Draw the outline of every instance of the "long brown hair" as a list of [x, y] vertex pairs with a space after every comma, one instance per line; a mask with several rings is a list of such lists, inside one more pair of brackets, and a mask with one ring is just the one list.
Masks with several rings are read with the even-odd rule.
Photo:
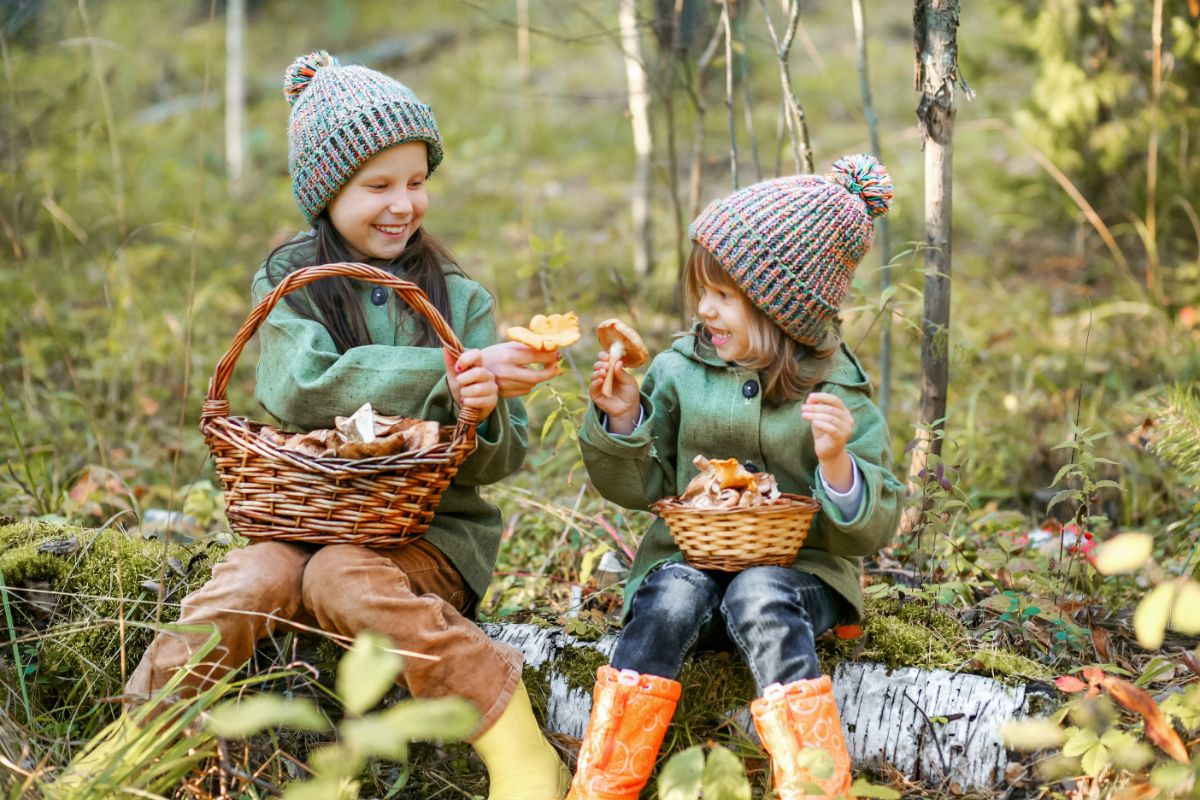
[[[303, 317], [319, 322], [327, 328], [340, 354], [352, 348], [372, 343], [355, 280], [340, 276], [321, 279], [284, 297], [289, 306]], [[452, 325], [446, 272], [462, 273], [449, 250], [420, 226], [413, 234], [400, 255], [379, 267], [414, 283], [425, 292], [433, 306]], [[326, 210], [314, 222], [313, 239], [299, 238], [275, 248], [267, 258], [267, 278], [275, 286], [288, 273], [305, 266], [357, 261], [332, 223]], [[440, 340], [430, 323], [402, 304], [402, 313], [413, 316], [419, 324], [415, 346], [440, 346]], [[294, 264], [285, 256], [293, 248], [310, 246], [314, 239], [316, 247], [312, 263]]]
[[[829, 325], [821, 342], [814, 346], [801, 344], [788, 336], [746, 297], [718, 260], [698, 243], [689, 256], [685, 271], [685, 298], [694, 312], [699, 306], [701, 289], [706, 286], [733, 292], [743, 303], [749, 322], [749, 352], [738, 360], [738, 366], [759, 372], [763, 377], [764, 400], [771, 406], [778, 406], [785, 402], [803, 399], [825, 380], [833, 364], [831, 356], [839, 349], [842, 339], [840, 320], [835, 318]], [[700, 340], [713, 346], [706, 327], [700, 326], [696, 334]]]

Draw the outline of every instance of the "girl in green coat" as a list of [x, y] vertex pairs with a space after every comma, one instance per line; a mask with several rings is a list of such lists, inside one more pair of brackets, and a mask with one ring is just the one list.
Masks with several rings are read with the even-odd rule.
[[[870, 245], [873, 219], [887, 212], [893, 192], [887, 171], [867, 155], [839, 159], [828, 176], [799, 176], [762, 182], [711, 204], [691, 226], [693, 245], [684, 290], [699, 318], [695, 329], [654, 360], [641, 387], [603, 352], [596, 363], [590, 388], [592, 402], [579, 437], [590, 479], [605, 497], [628, 508], [640, 508], [683, 491], [697, 471], [693, 457], [736, 458], [748, 471], [773, 473], [781, 491], [813, 496], [821, 506], [792, 567], [758, 566], [734, 573], [698, 569], [687, 564], [662, 520], [656, 520], [639, 547], [626, 592], [626, 619], [610, 664], [598, 671], [593, 708], [570, 796], [579, 800], [636, 799], [649, 776], [681, 690], [677, 678], [685, 657], [700, 639], [727, 636], [747, 660], [760, 694], [750, 710], [772, 762], [775, 786], [783, 800], [843, 795], [851, 785], [850, 762], [829, 679], [820, 673], [813, 639], [834, 624], [861, 616], [860, 558], [884, 546], [898, 521], [903, 486], [892, 474], [886, 422], [871, 400], [867, 377], [842, 340], [836, 316], [857, 266]], [[810, 771], [805, 747], [823, 748], [832, 757], [833, 771]], [[600, 388], [607, 372], [614, 370], [614, 390], [606, 397]]]
[[[425, 183], [443, 158], [442, 140], [430, 108], [394, 79], [363, 67], [342, 66], [324, 50], [298, 59], [285, 73], [285, 94], [289, 102], [289, 163], [294, 195], [311, 228], [271, 254], [253, 280], [254, 301], [262, 300], [286, 273], [306, 265], [364, 261], [418, 284], [466, 347], [458, 361], [450, 361], [431, 325], [402, 306], [391, 291], [342, 277], [322, 279], [273, 308], [262, 327], [256, 395], [262, 406], [288, 430], [332, 428], [335, 415], [349, 415], [368, 400], [378, 412], [451, 424], [464, 406], [478, 411], [477, 445], [444, 494], [427, 535], [401, 547], [378, 549], [346, 544], [317, 547], [276, 540], [258, 541], [230, 554], [203, 588], [184, 600], [180, 623], [214, 625], [221, 635], [220, 647], [186, 682], [199, 687], [242, 665], [277, 624], [295, 619], [350, 638], [367, 628], [387, 635], [398, 648], [439, 658], [408, 660], [401, 679], [415, 697], [462, 696], [476, 707], [481, 722], [470, 740], [489, 770], [491, 800], [549, 800], [562, 797], [569, 775], [538, 728], [522, 683], [522, 656], [515, 648], [492, 642], [470, 619], [491, 578], [502, 530], [499, 510], [481, 498], [477, 487], [503, 479], [522, 465], [527, 441], [527, 418], [520, 397], [557, 371], [530, 369], [531, 363], [554, 364], [559, 356], [496, 340], [491, 295], [461, 272], [423, 225], [428, 203]], [[148, 698], [186, 663], [208, 634], [160, 633], [126, 686], [131, 701]]]

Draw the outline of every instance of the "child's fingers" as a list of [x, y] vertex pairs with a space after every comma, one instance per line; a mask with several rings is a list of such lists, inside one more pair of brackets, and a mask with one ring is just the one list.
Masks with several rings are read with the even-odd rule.
[[836, 407], [842, 409], [846, 408], [844, 401], [836, 395], [824, 392], [812, 392], [805, 399], [805, 404], [816, 404]]
[[844, 434], [844, 430], [835, 424], [820, 420], [814, 420], [812, 423], [812, 430], [834, 436], [840, 436]]
[[455, 370], [459, 373], [465, 373], [472, 368], [482, 366], [483, 362], [483, 352], [477, 348], [463, 351], [455, 364]]
[[458, 374], [457, 379], [459, 386], [464, 388], [468, 386], [481, 384], [494, 383], [495, 379], [491, 372], [482, 367], [474, 367]]

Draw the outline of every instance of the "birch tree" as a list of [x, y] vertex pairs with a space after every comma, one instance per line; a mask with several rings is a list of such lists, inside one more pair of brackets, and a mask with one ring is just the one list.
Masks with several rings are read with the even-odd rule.
[[649, 276], [652, 263], [652, 234], [650, 212], [652, 138], [649, 110], [650, 97], [645, 66], [637, 24], [636, 0], [620, 0], [618, 15], [621, 47], [624, 58], [629, 96], [629, 107], [636, 158], [636, 165], [631, 200], [634, 235], [634, 270], [639, 279]]
[[[945, 416], [947, 398], [952, 250], [952, 165], [956, 86], [959, 82], [957, 59], [957, 31], [960, 13], [959, 0], [914, 0], [915, 88], [922, 94], [916, 111], [924, 153], [925, 192], [925, 263], [924, 308], [922, 326], [920, 423], [909, 474], [910, 487], [925, 469], [931, 455], [940, 455], [942, 438], [934, 433]], [[920, 514], [908, 514], [903, 526], [911, 531]]]

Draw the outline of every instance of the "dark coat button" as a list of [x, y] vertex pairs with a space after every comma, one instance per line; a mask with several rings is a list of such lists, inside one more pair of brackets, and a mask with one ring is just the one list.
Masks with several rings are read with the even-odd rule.
[[745, 382], [742, 387], [743, 396], [749, 399], [755, 397], [759, 391], [759, 383], [752, 379]]
[[748, 472], [752, 473], [756, 473], [760, 472], [760, 468], [751, 461], [747, 461], [742, 465]]
[[370, 295], [372, 303], [377, 306], [382, 306], [386, 304], [388, 295], [387, 289], [382, 286], [374, 286]]

